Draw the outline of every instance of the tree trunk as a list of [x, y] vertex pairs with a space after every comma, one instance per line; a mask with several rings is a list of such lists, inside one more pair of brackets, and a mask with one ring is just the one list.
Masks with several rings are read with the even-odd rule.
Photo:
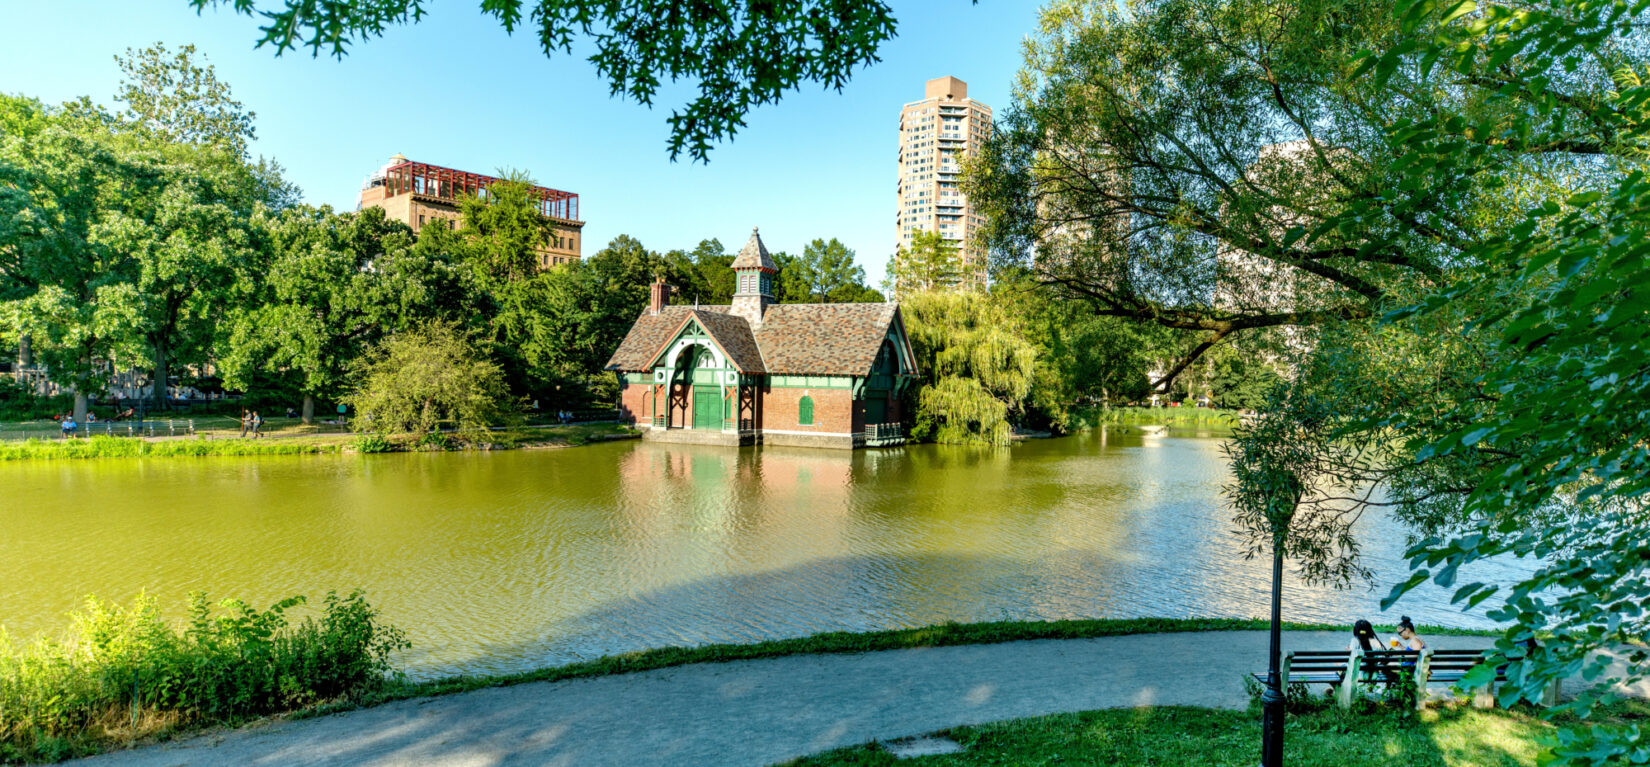
[[168, 367], [167, 348], [163, 342], [158, 342], [153, 345], [154, 357], [153, 385], [151, 395], [154, 409], [159, 410], [166, 409], [169, 404], [166, 397], [169, 378]]
[[86, 419], [88, 410], [88, 396], [77, 388], [74, 394], [74, 405], [73, 416], [77, 425], [86, 423]]
[[301, 416], [303, 425], [312, 425], [314, 421], [314, 412], [315, 400], [312, 394], [306, 393], [303, 398], [301, 409]]
[[19, 336], [17, 362], [20, 368], [32, 365], [32, 344], [30, 334], [24, 333]]

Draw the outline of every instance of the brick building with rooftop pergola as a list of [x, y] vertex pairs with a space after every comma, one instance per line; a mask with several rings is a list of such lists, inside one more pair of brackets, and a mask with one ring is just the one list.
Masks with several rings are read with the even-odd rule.
[[642, 429], [644, 439], [722, 445], [795, 445], [849, 449], [902, 443], [900, 394], [918, 378], [915, 359], [896, 303], [828, 304], [776, 304], [772, 296], [777, 268], [755, 230], [731, 266], [736, 275], [736, 292], [729, 306], [670, 306], [668, 285], [654, 284], [651, 299], [606, 366], [621, 376], [621, 417]]
[[[412, 161], [398, 153], [363, 183], [357, 208], [377, 207], [383, 209], [388, 218], [407, 224], [416, 233], [434, 221], [445, 221], [455, 229], [462, 225], [461, 202], [466, 197], [487, 195], [490, 186], [502, 182], [499, 178]], [[579, 219], [579, 195], [542, 186], [532, 186], [529, 193], [536, 199], [536, 208], [554, 230], [537, 250], [539, 266], [544, 269], [580, 260], [583, 221]]]

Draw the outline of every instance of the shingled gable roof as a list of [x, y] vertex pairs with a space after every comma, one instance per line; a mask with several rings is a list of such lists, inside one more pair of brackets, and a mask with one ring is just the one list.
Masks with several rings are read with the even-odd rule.
[[769, 254], [759, 235], [757, 229], [753, 228], [752, 235], [729, 267], [735, 270], [746, 268], [760, 268], [774, 272], [778, 272], [778, 267]]
[[[687, 306], [665, 306], [656, 316], [645, 307], [604, 368], [608, 370], [625, 371], [648, 371], [653, 360], [667, 343], [673, 340], [686, 318], [694, 312], [696, 308]], [[725, 306], [696, 307], [699, 312], [724, 313], [730, 308]]]
[[694, 310], [691, 315], [730, 359], [737, 370], [747, 373], [766, 373], [763, 358], [748, 323], [741, 317], [713, 311]]
[[779, 304], [769, 306], [754, 336], [769, 374], [796, 375], [867, 375], [897, 313], [897, 303], [856, 303], [851, 304]]
[[742, 372], [788, 375], [867, 375], [897, 315], [897, 303], [865, 303], [861, 304], [778, 304], [768, 306], [760, 326], [753, 333], [745, 319], [727, 313], [729, 306], [667, 306], [656, 316], [644, 310], [605, 368], [620, 371], [647, 371], [689, 320], [695, 318]]

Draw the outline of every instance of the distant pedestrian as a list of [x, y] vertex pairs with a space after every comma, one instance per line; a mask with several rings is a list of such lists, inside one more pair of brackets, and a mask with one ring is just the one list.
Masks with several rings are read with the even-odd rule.
[[261, 432], [261, 428], [265, 421], [258, 412], [253, 411], [251, 415], [251, 422], [253, 438], [257, 438], [262, 436]]
[[245, 438], [251, 428], [251, 417], [249, 411], [244, 408], [243, 409], [240, 419], [241, 430], [240, 437]]

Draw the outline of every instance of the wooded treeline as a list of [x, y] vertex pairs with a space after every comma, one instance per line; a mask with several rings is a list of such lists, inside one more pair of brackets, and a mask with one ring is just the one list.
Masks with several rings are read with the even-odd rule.
[[[468, 351], [496, 364], [511, 406], [536, 400], [543, 409], [611, 404], [617, 379], [600, 369], [646, 303], [649, 283], [658, 278], [677, 287], [679, 299], [727, 304], [733, 290], [732, 257], [715, 238], [662, 254], [623, 234], [581, 261], [540, 270], [536, 251], [555, 231], [533, 208], [528, 177], [511, 173], [484, 198], [463, 200], [461, 227], [435, 221], [418, 234], [374, 208], [349, 213], [304, 204], [277, 164], [247, 155], [255, 120], [189, 46], [175, 52], [158, 45], [120, 59], [126, 77], [115, 109], [84, 99], [52, 107], [23, 96], [0, 96], [0, 350], [46, 369], [53, 381], [76, 393], [75, 413], [84, 420], [88, 396], [103, 391], [117, 372], [141, 370], [148, 379], [197, 389], [245, 392], [248, 404], [269, 408], [300, 407], [307, 419], [318, 402], [336, 403], [352, 391], [374, 349], [388, 337], [436, 324], [457, 328]], [[822, 237], [797, 254], [777, 253], [779, 300], [795, 302], [881, 301], [844, 244]], [[166, 408], [167, 383], [150, 389], [150, 408]]]

